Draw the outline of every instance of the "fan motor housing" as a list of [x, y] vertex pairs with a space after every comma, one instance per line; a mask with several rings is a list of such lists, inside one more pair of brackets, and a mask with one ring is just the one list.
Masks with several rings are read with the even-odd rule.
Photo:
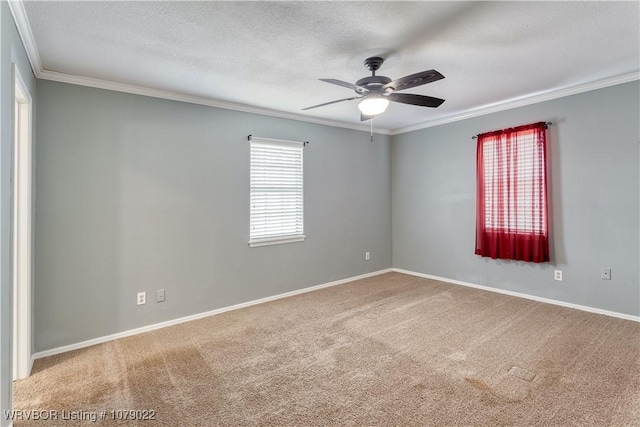
[[376, 76], [376, 72], [381, 66], [385, 59], [380, 56], [374, 56], [364, 60], [364, 65], [371, 71], [372, 75], [359, 80], [354, 84], [348, 82], [335, 79], [319, 79], [325, 82], [344, 87], [354, 90], [358, 96], [325, 103], [302, 109], [307, 110], [340, 102], [371, 97], [375, 98], [388, 97], [387, 100], [401, 103], [427, 107], [436, 108], [444, 102], [444, 99], [415, 94], [406, 94], [404, 93], [394, 94], [395, 91], [399, 91], [433, 82], [444, 78], [444, 76], [435, 70], [429, 70], [409, 75], [396, 80], [392, 80], [385, 76]]
[[[368, 76], [357, 81], [356, 86], [363, 87], [367, 89], [371, 92], [375, 92], [380, 91], [381, 87], [388, 83], [392, 81], [390, 78], [383, 76]], [[363, 91], [356, 90], [357, 93], [362, 93]]]

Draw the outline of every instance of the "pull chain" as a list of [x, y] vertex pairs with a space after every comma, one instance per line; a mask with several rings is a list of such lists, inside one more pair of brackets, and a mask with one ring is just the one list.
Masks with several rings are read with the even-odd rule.
[[373, 122], [374, 116], [371, 116], [370, 123], [370, 142], [373, 142], [373, 130], [372, 132], [373, 126]]

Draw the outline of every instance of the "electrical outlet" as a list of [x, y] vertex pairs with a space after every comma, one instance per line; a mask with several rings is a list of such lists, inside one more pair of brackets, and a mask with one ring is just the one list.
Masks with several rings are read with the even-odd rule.
[[164, 302], [165, 300], [165, 290], [163, 289], [161, 289], [156, 291], [156, 302]]
[[370, 260], [370, 252], [365, 252], [365, 260]]
[[554, 273], [554, 279], [557, 281], [562, 281], [563, 279], [563, 274], [561, 270], [555, 270]]
[[601, 279], [604, 280], [611, 280], [611, 268], [606, 267], [602, 267], [601, 270]]
[[146, 292], [139, 292], [137, 295], [137, 305], [142, 305], [146, 304]]

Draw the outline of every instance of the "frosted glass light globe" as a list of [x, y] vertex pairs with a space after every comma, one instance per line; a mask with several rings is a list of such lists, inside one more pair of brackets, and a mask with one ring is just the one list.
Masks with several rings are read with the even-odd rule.
[[386, 109], [390, 102], [386, 98], [380, 97], [367, 97], [361, 101], [358, 105], [359, 110], [365, 115], [370, 116], [374, 116], [383, 113]]

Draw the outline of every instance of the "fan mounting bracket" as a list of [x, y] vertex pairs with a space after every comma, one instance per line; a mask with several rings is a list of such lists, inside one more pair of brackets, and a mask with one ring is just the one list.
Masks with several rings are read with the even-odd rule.
[[376, 57], [370, 57], [364, 60], [364, 64], [368, 70], [369, 69], [375, 76], [375, 71], [376, 71], [380, 68], [384, 61], [384, 58], [375, 56]]
[[355, 84], [348, 82], [335, 79], [319, 79], [322, 81], [350, 89], [355, 91], [357, 96], [324, 103], [302, 109], [305, 110], [330, 105], [340, 102], [366, 98], [369, 97], [376, 98], [385, 97], [389, 101], [425, 107], [437, 108], [446, 100], [438, 98], [415, 94], [399, 93], [394, 92], [419, 86], [440, 80], [445, 77], [436, 70], [428, 70], [406, 76], [392, 81], [389, 77], [383, 76], [376, 76], [376, 72], [386, 60], [382, 57], [378, 56], [373, 56], [364, 60], [364, 65], [370, 70], [372, 74], [359, 80]]

